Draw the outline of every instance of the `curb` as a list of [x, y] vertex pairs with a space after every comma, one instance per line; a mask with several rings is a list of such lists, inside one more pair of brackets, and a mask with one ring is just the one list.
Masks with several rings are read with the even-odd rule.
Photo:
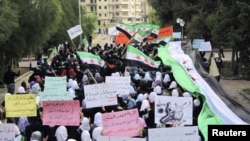
[[15, 83], [21, 80], [25, 77], [32, 74], [33, 72], [34, 71], [29, 71], [25, 73], [15, 79]]
[[240, 95], [241, 95], [245, 98], [250, 101], [250, 95], [246, 93], [242, 90], [240, 91]]

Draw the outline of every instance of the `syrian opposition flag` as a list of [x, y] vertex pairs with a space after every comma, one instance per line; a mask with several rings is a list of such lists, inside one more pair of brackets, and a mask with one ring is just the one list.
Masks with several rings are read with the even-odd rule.
[[135, 33], [135, 30], [134, 25], [131, 25], [123, 23], [119, 23], [116, 25], [116, 29], [121, 32], [125, 34], [130, 40], [131, 38], [132, 37], [133, 37]]
[[213, 90], [200, 75], [195, 68], [193, 62], [189, 56], [185, 54], [181, 47], [181, 42], [170, 42], [165, 46], [161, 46], [158, 50], [158, 55], [162, 60], [163, 64], [171, 66], [172, 71], [175, 79], [180, 86], [184, 89], [190, 92], [194, 97], [201, 96], [203, 103], [202, 108], [198, 116], [198, 127], [205, 139], [205, 141], [208, 141], [208, 125], [218, 125], [227, 124], [231, 125], [238, 124], [247, 124], [234, 113], [218, 96]]
[[77, 51], [77, 54], [80, 59], [82, 62], [82, 63], [86, 63], [88, 64], [97, 66], [102, 67], [105, 65], [105, 61], [102, 59], [101, 58], [99, 55], [95, 55], [91, 53], [87, 52]]
[[50, 66], [54, 58], [57, 54], [57, 50], [56, 47], [54, 47], [51, 52], [48, 58], [47, 59], [48, 66], [49, 64]]
[[86, 35], [82, 41], [82, 45], [84, 49], [84, 51], [88, 51], [89, 44], [87, 38], [86, 37]]
[[138, 42], [143, 42], [147, 40], [148, 36], [151, 36], [153, 38], [157, 38], [159, 32], [160, 26], [154, 25], [152, 24], [148, 24], [142, 23], [140, 24], [136, 24], [134, 28], [135, 28], [136, 32], [133, 38], [135, 40]]
[[125, 57], [127, 65], [130, 66], [140, 66], [140, 67], [149, 69], [150, 68], [157, 69], [159, 66], [161, 62], [160, 61], [156, 61], [144, 54], [143, 52], [136, 48], [131, 45], [128, 45], [127, 48], [126, 53], [126, 57]]

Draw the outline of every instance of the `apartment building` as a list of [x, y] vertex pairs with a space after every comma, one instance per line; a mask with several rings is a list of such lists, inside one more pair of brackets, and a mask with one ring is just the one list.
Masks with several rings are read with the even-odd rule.
[[150, 9], [150, 7], [147, 2], [147, 0], [80, 0], [81, 4], [88, 11], [86, 12], [91, 12], [95, 13], [98, 17], [98, 24], [101, 26], [111, 26], [118, 22], [131, 23], [131, 24], [136, 23], [148, 22], [147, 21], [147, 15]]

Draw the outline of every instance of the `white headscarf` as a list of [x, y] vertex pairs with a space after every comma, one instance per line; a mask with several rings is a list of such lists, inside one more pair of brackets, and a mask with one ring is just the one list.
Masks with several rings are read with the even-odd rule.
[[39, 84], [40, 83], [36, 83], [32, 86], [31, 91], [33, 94], [39, 94], [41, 92], [41, 88]]
[[26, 92], [25, 91], [25, 90], [23, 86], [20, 86], [18, 89], [17, 93], [21, 94]]
[[76, 91], [72, 88], [69, 88], [68, 90], [69, 94], [72, 99], [76, 97], [75, 92]]
[[94, 117], [94, 123], [96, 126], [101, 127], [102, 125], [102, 114], [99, 112], [97, 112]]
[[67, 86], [69, 88], [72, 86], [73, 80], [71, 77], [68, 81]]
[[81, 141], [92, 141], [92, 139], [91, 139], [89, 131], [83, 131], [81, 134]]
[[136, 92], [133, 86], [131, 85], [128, 86], [130, 91], [129, 90], [130, 94], [135, 94]]
[[155, 102], [156, 92], [151, 92], [149, 95], [149, 101], [151, 102]]
[[176, 81], [172, 81], [169, 87], [169, 89], [172, 89], [177, 88], [177, 84]]
[[89, 119], [85, 117], [82, 119], [82, 120], [81, 124], [79, 128], [83, 131], [89, 131], [90, 130]]
[[66, 127], [64, 126], [59, 126], [56, 130], [55, 134], [57, 141], [66, 141], [67, 137], [68, 137], [68, 133]]
[[83, 75], [82, 80], [83, 84], [86, 85], [88, 84], [88, 76], [87, 75]]
[[179, 93], [177, 89], [173, 89], [172, 92], [172, 96], [174, 97], [178, 97], [179, 95]]
[[92, 133], [92, 135], [93, 141], [97, 141], [98, 137], [101, 136], [102, 136], [101, 133], [103, 129], [102, 127], [98, 127], [94, 128], [94, 129]]
[[143, 94], [141, 92], [137, 97], [136, 102], [142, 101], [141, 102], [145, 99], [145, 98]]
[[[40, 131], [35, 131], [33, 132], [32, 132], [31, 136], [30, 141], [42, 141], [42, 135]], [[57, 140], [60, 141], [62, 140]]]
[[[150, 105], [148, 100], [143, 100], [140, 108], [140, 111], [143, 111], [151, 107], [150, 106]], [[146, 119], [147, 117], [148, 119], [148, 113], [143, 115], [142, 114], [142, 118]]]
[[138, 73], [134, 75], [133, 79], [136, 80], [141, 80], [141, 77]]
[[165, 82], [166, 83], [171, 81], [169, 74], [165, 74], [164, 77], [163, 82]]
[[154, 92], [159, 95], [160, 94], [162, 93], [162, 90], [160, 86], [156, 86], [154, 89]]
[[162, 77], [162, 73], [158, 71], [156, 73], [156, 78], [158, 75], [161, 79]]
[[183, 95], [183, 97], [191, 97], [192, 95], [188, 92], [184, 92]]
[[120, 77], [120, 76], [119, 72], [114, 72], [116, 73], [112, 73], [111, 76], [114, 77]]
[[150, 75], [150, 74], [149, 70], [148, 72], [145, 72], [145, 75], [143, 79], [147, 81], [152, 81], [152, 79]]
[[71, 88], [74, 90], [79, 89], [79, 86], [76, 80], [73, 80], [72, 85], [71, 83]]

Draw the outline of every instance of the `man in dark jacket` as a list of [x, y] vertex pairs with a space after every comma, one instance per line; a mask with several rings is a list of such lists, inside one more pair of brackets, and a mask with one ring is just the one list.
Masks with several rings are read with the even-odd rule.
[[20, 71], [18, 71], [18, 73], [12, 71], [11, 66], [8, 66], [8, 70], [4, 73], [4, 82], [7, 86], [7, 93], [14, 94], [15, 90], [15, 76], [19, 76], [20, 75]]

